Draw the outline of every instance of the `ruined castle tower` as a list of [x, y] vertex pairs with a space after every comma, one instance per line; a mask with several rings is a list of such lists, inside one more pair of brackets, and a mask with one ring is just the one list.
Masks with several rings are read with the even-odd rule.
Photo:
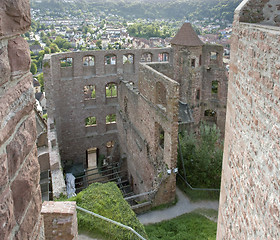
[[171, 41], [171, 45], [173, 49], [173, 56], [174, 78], [180, 85], [180, 101], [188, 104], [192, 112], [195, 127], [197, 127], [201, 121], [205, 121], [209, 123], [215, 123], [220, 129], [223, 134], [224, 131], [227, 91], [227, 78], [225, 73], [225, 69], [223, 65], [223, 47], [218, 45], [204, 44], [198, 37], [196, 33], [193, 29], [190, 23], [186, 22]]

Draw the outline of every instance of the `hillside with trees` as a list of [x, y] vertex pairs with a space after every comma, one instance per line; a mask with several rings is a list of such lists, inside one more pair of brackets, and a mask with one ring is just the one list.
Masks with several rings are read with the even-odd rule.
[[97, 13], [97, 14], [101, 13], [105, 16], [108, 14], [115, 14], [123, 17], [126, 19], [144, 18], [153, 19], [157, 18], [181, 20], [185, 18], [191, 20], [199, 20], [205, 18], [210, 18], [222, 20], [233, 21], [233, 11], [242, 0], [173, 0], [175, 1], [159, 0], [150, 1], [144, 0], [106, 0], [102, 1], [98, 0], [75, 0], [66, 2], [63, 0], [43, 0], [40, 2], [36, 2], [35, 0], [31, 0], [31, 6], [47, 13], [50, 12], [58, 17], [62, 16], [66, 11], [70, 11], [77, 16], [83, 17], [87, 17], [87, 14]]

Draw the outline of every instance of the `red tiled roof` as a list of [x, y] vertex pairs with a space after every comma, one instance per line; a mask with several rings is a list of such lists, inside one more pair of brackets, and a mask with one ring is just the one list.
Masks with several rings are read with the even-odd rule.
[[190, 46], [201, 46], [205, 44], [199, 39], [199, 38], [195, 31], [193, 29], [190, 23], [184, 23], [183, 25], [172, 40], [171, 41], [170, 43], [175, 45]]

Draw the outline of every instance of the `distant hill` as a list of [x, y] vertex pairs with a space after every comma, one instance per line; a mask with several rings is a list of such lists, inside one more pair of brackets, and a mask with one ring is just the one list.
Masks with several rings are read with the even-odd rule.
[[205, 18], [211, 18], [215, 19], [233, 21], [233, 14], [235, 9], [242, 0], [175, 0], [171, 1], [165, 0], [71, 0], [41, 0], [41, 3], [36, 0], [31, 0], [31, 6], [36, 9], [41, 9], [41, 11], [62, 12], [66, 10], [75, 11], [79, 10], [91, 12], [98, 15], [101, 11], [107, 14], [116, 14], [125, 18], [125, 19], [146, 18], [154, 19], [156, 18], [173, 19], [180, 20], [185, 18], [191, 20], [197, 20]]

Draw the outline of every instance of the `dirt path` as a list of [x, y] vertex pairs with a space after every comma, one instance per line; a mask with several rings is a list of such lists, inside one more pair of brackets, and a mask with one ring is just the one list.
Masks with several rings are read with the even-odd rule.
[[190, 201], [186, 195], [178, 188], [177, 187], [176, 192], [178, 199], [178, 201], [176, 205], [166, 209], [153, 211], [139, 215], [138, 214], [138, 218], [143, 225], [148, 224], [160, 222], [164, 220], [168, 220], [174, 218], [183, 214], [191, 212], [197, 209], [211, 209], [218, 210], [218, 201], [208, 201], [194, 202], [190, 202]]

